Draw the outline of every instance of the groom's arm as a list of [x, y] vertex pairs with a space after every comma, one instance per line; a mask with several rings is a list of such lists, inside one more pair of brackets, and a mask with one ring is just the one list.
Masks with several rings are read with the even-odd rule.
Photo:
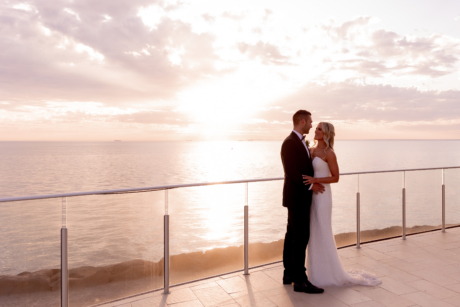
[[281, 153], [284, 170], [287, 177], [294, 183], [303, 184], [303, 178], [301, 173], [298, 168], [296, 161], [296, 151], [297, 147], [295, 143], [290, 140], [286, 140], [282, 146]]

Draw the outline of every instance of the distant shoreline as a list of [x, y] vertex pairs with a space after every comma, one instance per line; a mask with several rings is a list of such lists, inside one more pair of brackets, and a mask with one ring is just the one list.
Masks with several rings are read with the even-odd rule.
[[[8, 141], [0, 140], [0, 143], [110, 143], [117, 142], [130, 143], [167, 142], [249, 142], [279, 142], [285, 139], [250, 139], [228, 140], [192, 140], [186, 139], [188, 140], [122, 140], [95, 140], [97, 141], [90, 140], [84, 141], [80, 140], [72, 141], [57, 140], [29, 141], [24, 141], [20, 140], [16, 141]], [[335, 142], [352, 141], [460, 141], [460, 139], [336, 139]]]

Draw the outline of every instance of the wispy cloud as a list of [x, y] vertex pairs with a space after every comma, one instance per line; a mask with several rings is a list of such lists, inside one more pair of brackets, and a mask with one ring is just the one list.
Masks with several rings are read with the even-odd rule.
[[269, 43], [265, 43], [261, 41], [251, 45], [243, 42], [237, 44], [238, 49], [242, 54], [246, 54], [252, 59], [258, 59], [265, 65], [269, 64], [284, 65], [293, 65], [288, 62], [290, 56], [283, 55], [277, 46]]
[[230, 19], [235, 21], [239, 21], [245, 18], [245, 14], [243, 13], [238, 13], [238, 14], [226, 11], [221, 14], [221, 17]]
[[201, 15], [204, 20], [210, 23], [214, 22], [216, 18], [217, 17], [210, 15], [212, 14], [206, 13], [205, 13]]

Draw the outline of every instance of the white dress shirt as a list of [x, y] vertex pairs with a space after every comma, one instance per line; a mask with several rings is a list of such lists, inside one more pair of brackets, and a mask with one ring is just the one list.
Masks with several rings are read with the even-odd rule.
[[302, 140], [303, 138], [303, 136], [299, 133], [297, 131], [293, 130], [294, 133], [301, 139], [303, 144], [308, 154], [309, 158], [311, 158], [310, 155], [310, 153], [305, 142]]

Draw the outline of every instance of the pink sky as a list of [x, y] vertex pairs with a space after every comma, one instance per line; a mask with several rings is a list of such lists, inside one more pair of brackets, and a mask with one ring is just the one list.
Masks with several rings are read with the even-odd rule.
[[104, 0], [60, 1], [54, 0], [16, 1], [0, 0], [0, 141], [31, 140], [177, 140], [256, 139], [281, 140], [290, 132], [292, 113], [299, 109], [311, 110], [314, 122], [327, 121], [334, 123], [338, 139], [416, 139], [460, 139], [460, 1], [446, 1], [441, 5], [436, 1], [239, 1], [152, 1], [142, 0], [122, 1]]

